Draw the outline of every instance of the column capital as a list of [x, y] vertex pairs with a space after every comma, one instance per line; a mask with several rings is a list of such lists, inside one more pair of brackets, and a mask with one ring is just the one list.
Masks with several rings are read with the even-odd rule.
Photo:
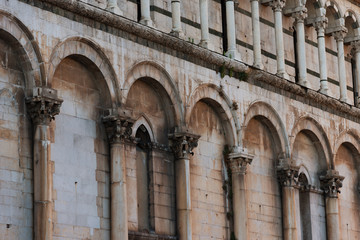
[[125, 116], [115, 115], [108, 115], [110, 116], [103, 117], [103, 122], [105, 126], [108, 138], [111, 144], [119, 143], [127, 141], [132, 142], [134, 141], [134, 138], [131, 136], [132, 132], [132, 126], [134, 122], [134, 120], [129, 117]]
[[189, 158], [190, 153], [191, 155], [195, 154], [191, 151], [198, 145], [198, 140], [200, 137], [200, 135], [192, 134], [188, 132], [175, 132], [177, 133], [169, 134], [169, 138], [171, 142], [171, 148], [173, 151], [175, 155], [176, 159], [185, 158]]
[[326, 196], [330, 198], [336, 198], [338, 197], [338, 193], [340, 193], [340, 189], [342, 186], [342, 181], [343, 181], [345, 177], [344, 176], [340, 176], [338, 171], [334, 170], [327, 170], [325, 174], [320, 176], [319, 178], [321, 183], [321, 187], [324, 191]]
[[57, 90], [44, 87], [37, 87], [33, 89], [33, 97], [26, 98], [26, 101], [28, 112], [34, 124], [39, 125], [48, 125], [51, 121], [55, 119], [55, 116], [59, 114], [61, 105], [63, 100], [57, 97]]
[[297, 184], [297, 180], [299, 171], [299, 167], [295, 165], [295, 162], [289, 158], [281, 158], [277, 167], [276, 166], [277, 173], [277, 177], [280, 184], [284, 187], [293, 187]]
[[335, 31], [331, 33], [333, 37], [334, 37], [337, 42], [342, 41], [344, 41], [344, 39], [347, 33], [348, 32], [346, 28], [344, 28], [338, 31]]
[[316, 29], [318, 36], [320, 35], [320, 36], [324, 37], [325, 32], [325, 28], [327, 27], [328, 22], [328, 18], [324, 16], [321, 17], [314, 22], [312, 24], [315, 29]]
[[286, 187], [293, 187], [297, 185], [297, 180], [299, 169], [299, 167], [295, 166], [290, 166], [287, 168], [278, 168], [277, 171], [277, 177], [281, 186]]
[[277, 12], [281, 12], [285, 5], [286, 1], [284, 0], [273, 0], [269, 2], [269, 5], [272, 7], [273, 11]]
[[247, 165], [250, 165], [254, 157], [254, 156], [244, 152], [241, 152], [237, 153], [230, 153], [228, 156], [228, 161], [230, 169], [233, 174], [237, 173], [238, 174], [246, 174]]
[[352, 40], [351, 45], [353, 51], [352, 51], [355, 55], [355, 53], [359, 53], [360, 51], [360, 40], [355, 40], [357, 41], [353, 41]]
[[292, 13], [291, 16], [295, 19], [295, 23], [304, 23], [305, 18], [308, 16], [307, 13], [307, 9], [304, 7], [302, 10], [298, 11]]

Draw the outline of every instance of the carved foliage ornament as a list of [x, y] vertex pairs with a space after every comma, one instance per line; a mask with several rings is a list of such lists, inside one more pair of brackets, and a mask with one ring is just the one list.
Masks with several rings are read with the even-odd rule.
[[272, 7], [273, 11], [278, 12], [282, 11], [283, 7], [284, 9], [285, 4], [285, 0], [274, 0], [270, 2], [270, 6]]
[[277, 177], [281, 186], [286, 187], [293, 187], [297, 185], [297, 181], [299, 169], [298, 167], [289, 167], [287, 168], [281, 168], [277, 170]]
[[51, 98], [39, 96], [38, 96], [26, 99], [26, 101], [28, 112], [34, 124], [43, 124], [47, 125], [56, 118], [54, 117], [60, 113], [60, 109], [62, 102], [62, 100], [55, 98]]
[[328, 170], [325, 175], [321, 175], [320, 177], [321, 187], [324, 191], [327, 197], [336, 198], [340, 192], [340, 188], [342, 187], [342, 181], [344, 180], [344, 176], [340, 176], [338, 172], [339, 171], [332, 170]]
[[124, 117], [116, 116], [108, 116], [103, 118], [103, 120], [110, 143], [118, 143], [126, 141], [133, 142], [134, 140], [132, 136], [131, 137], [132, 132], [132, 128], [131, 128], [134, 122], [132, 119]]
[[244, 153], [230, 153], [228, 159], [228, 163], [232, 173], [245, 174], [246, 174], [246, 170], [248, 165], [250, 165], [254, 157], [252, 155]]
[[198, 140], [201, 136], [187, 133], [176, 133], [169, 136], [171, 141], [171, 148], [173, 151], [177, 159], [182, 158], [189, 158], [190, 153], [192, 155], [195, 154], [191, 151], [198, 145]]

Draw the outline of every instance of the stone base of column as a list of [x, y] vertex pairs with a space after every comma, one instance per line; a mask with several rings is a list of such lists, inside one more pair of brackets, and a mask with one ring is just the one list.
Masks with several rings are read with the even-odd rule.
[[141, 19], [139, 22], [144, 25], [146, 26], [153, 27], [155, 27], [153, 25], [153, 21], [150, 19]]
[[253, 65], [253, 67], [257, 68], [261, 70], [265, 69], [264, 68], [264, 66], [261, 62], [259, 63], [254, 62]]
[[199, 46], [203, 47], [204, 48], [208, 48], [208, 40], [201, 40], [199, 44]]
[[323, 94], [328, 95], [328, 87], [326, 86], [327, 87], [322, 87], [322, 82], [325, 83], [328, 81], [326, 79], [322, 79], [321, 81], [320, 79], [320, 88], [319, 92]]
[[279, 72], [275, 74], [278, 75], [276, 76], [283, 78], [287, 80], [291, 80], [290, 79], [289, 75], [285, 72]]
[[347, 97], [341, 97], [339, 100], [342, 102], [346, 103], [347, 101]]
[[123, 13], [119, 7], [115, 5], [113, 6], [109, 5], [106, 9], [106, 10], [118, 15], [121, 15], [122, 17]]
[[298, 84], [304, 87], [308, 88], [309, 86], [307, 85], [309, 85], [307, 80], [305, 79], [299, 79]]
[[226, 56], [232, 59], [238, 60], [241, 61], [240, 53], [237, 52], [237, 50], [228, 50], [225, 54]]
[[184, 33], [180, 30], [175, 30], [173, 29], [170, 33], [171, 35], [181, 39], [184, 39], [185, 37]]

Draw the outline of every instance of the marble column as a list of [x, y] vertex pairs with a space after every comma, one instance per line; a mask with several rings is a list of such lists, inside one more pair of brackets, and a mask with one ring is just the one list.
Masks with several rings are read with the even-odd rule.
[[241, 240], [247, 240], [247, 209], [246, 188], [245, 177], [247, 165], [252, 163], [253, 156], [245, 153], [230, 153], [228, 159], [228, 160], [232, 175], [232, 188], [233, 198], [232, 205], [233, 203], [234, 221], [234, 232], [236, 239]]
[[251, 4], [251, 11], [252, 23], [253, 43], [253, 57], [254, 59], [253, 66], [260, 69], [263, 69], [261, 50], [260, 26], [259, 9], [259, 0], [250, 0]]
[[126, 171], [126, 153], [124, 144], [133, 142], [134, 141], [131, 136], [132, 131], [131, 127], [134, 121], [129, 118], [121, 116], [108, 116], [103, 118], [103, 120], [106, 130], [110, 145], [110, 174], [111, 208], [111, 240], [124, 240], [128, 239], [128, 230], [127, 207]]
[[107, 10], [114, 13], [119, 15], [123, 15], [123, 13], [119, 7], [118, 8], [117, 0], [108, 0], [107, 3], [107, 5], [106, 10]]
[[153, 25], [153, 23], [150, 14], [150, 0], [140, 0], [140, 4], [141, 8], [140, 10], [141, 14], [140, 23], [145, 25], [148, 26], [152, 27]]
[[190, 181], [190, 155], [194, 155], [192, 151], [197, 145], [198, 140], [200, 136], [188, 133], [187, 131], [182, 133], [174, 133], [169, 136], [171, 143], [171, 147], [174, 153], [175, 159], [175, 168], [176, 190], [176, 197], [177, 219], [177, 229], [179, 240], [191, 240], [192, 238], [191, 208], [191, 198], [190, 194], [191, 190]]
[[282, 164], [277, 167], [277, 176], [280, 184], [282, 188], [282, 202], [283, 224], [283, 231], [285, 240], [295, 240], [298, 238], [297, 227], [296, 204], [296, 196], [297, 196], [295, 187], [296, 185], [296, 180], [298, 176], [299, 167], [294, 166], [290, 164]]
[[340, 189], [342, 186], [342, 182], [344, 179], [344, 177], [339, 175], [338, 171], [332, 170], [328, 170], [325, 175], [321, 175], [320, 178], [321, 186], [324, 191], [325, 195], [326, 224], [327, 228], [327, 240], [336, 240], [340, 239], [340, 224], [339, 220], [338, 197], [338, 193], [340, 193]]
[[283, 17], [282, 10], [285, 5], [285, 1], [283, 0], [274, 0], [270, 2], [270, 6], [271, 6], [274, 12], [275, 33], [276, 51], [277, 68], [277, 72], [276, 74], [280, 77], [287, 79], [289, 79], [289, 77], [285, 69], [285, 56], [284, 51], [283, 34], [282, 15]]
[[352, 48], [352, 54], [355, 61], [355, 75], [354, 92], [354, 104], [355, 106], [359, 106], [360, 100], [359, 96], [360, 90], [360, 41], [359, 40], [351, 42]]
[[307, 61], [306, 57], [305, 38], [304, 21], [307, 16], [306, 9], [303, 9], [303, 10], [296, 12], [293, 13], [292, 16], [295, 20], [296, 38], [297, 59], [298, 69], [298, 83], [304, 87], [308, 87], [306, 61]]
[[332, 33], [332, 34], [335, 39], [337, 43], [338, 57], [338, 72], [339, 76], [340, 94], [340, 101], [345, 102], [347, 101], [347, 90], [346, 73], [345, 64], [344, 45], [344, 38], [346, 34], [347, 31], [343, 30], [338, 31]]
[[43, 88], [36, 88], [33, 97], [26, 99], [26, 101], [28, 112], [32, 120], [34, 128], [33, 153], [33, 157], [34, 205], [34, 239], [41, 240], [51, 240], [53, 228], [52, 219], [53, 204], [52, 193], [53, 178], [52, 175], [51, 148], [51, 134], [49, 126], [51, 121], [55, 119], [55, 116], [59, 114], [62, 100], [57, 97], [57, 91], [53, 89]]
[[235, 20], [235, 16], [234, 1], [232, 0], [226, 0], [226, 12], [227, 40], [228, 48], [226, 52], [226, 56], [227, 56], [234, 59], [240, 60], [240, 55], [237, 51], [236, 46], [236, 35]]
[[322, 17], [317, 21], [312, 24], [315, 28], [317, 32], [318, 52], [319, 65], [320, 83], [320, 92], [324, 94], [328, 94], [328, 90], [327, 69], [326, 51], [325, 40], [325, 29], [328, 21], [326, 17]]
[[200, 17], [201, 33], [201, 37], [200, 46], [207, 48], [208, 46], [209, 39], [209, 35], [208, 16], [208, 0], [201, 0], [199, 1], [200, 7]]
[[181, 25], [181, 9], [180, 0], [173, 0], [171, 1], [172, 17], [172, 27], [171, 34], [177, 37], [184, 38]]

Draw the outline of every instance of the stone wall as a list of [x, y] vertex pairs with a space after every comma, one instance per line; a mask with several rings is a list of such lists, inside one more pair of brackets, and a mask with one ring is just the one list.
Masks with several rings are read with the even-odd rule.
[[[327, 57], [330, 97], [316, 92], [320, 87], [316, 38], [314, 27], [305, 27], [309, 89], [301, 87], [296, 83], [293, 29], [293, 17], [283, 16], [286, 69], [290, 76], [289, 81], [275, 77], [276, 65], [273, 12], [269, 6], [260, 5], [262, 58], [265, 70], [253, 68], [251, 13], [250, 3], [236, 4], [237, 48], [241, 54], [242, 62], [223, 57], [221, 6], [220, 1], [209, 1], [210, 31], [209, 50], [198, 47], [200, 30], [199, 1], [186, 2], [182, 6], [182, 28], [185, 35], [182, 40], [169, 35], [171, 28], [171, 1], [151, 1], [151, 14], [156, 29], [137, 24], [137, 7], [135, 1], [117, 1], [124, 18], [105, 11], [107, 3], [103, 1], [85, 1], [81, 2], [25, 0], [15, 1], [0, 0], [0, 149], [0, 239], [34, 239], [33, 206], [35, 185], [33, 179], [34, 159], [37, 153], [33, 149], [33, 125], [25, 101], [25, 97], [32, 97], [34, 86], [56, 89], [63, 102], [59, 114], [50, 123], [51, 144], [49, 183], [52, 187], [51, 239], [110, 239], [114, 213], [111, 208], [115, 194], [111, 192], [114, 182], [112, 178], [111, 142], [102, 121], [105, 115], [125, 112], [133, 120], [131, 137], [122, 145], [127, 199], [126, 212], [130, 239], [172, 239], [180, 234], [179, 224], [177, 184], [175, 163], [180, 160], [174, 155], [168, 136], [181, 131], [201, 135], [189, 158], [189, 191], [191, 215], [192, 239], [230, 239], [238, 227], [234, 225], [233, 196], [228, 187], [231, 175], [226, 157], [229, 152], [246, 152], [254, 156], [245, 176], [246, 205], [247, 239], [286, 239], [282, 187], [278, 181], [278, 167], [283, 159], [290, 159], [306, 177], [308, 185], [294, 184], [298, 240], [304, 236], [302, 220], [306, 216], [300, 214], [300, 198], [307, 193], [312, 239], [326, 239], [329, 226], [326, 216], [326, 194], [319, 178], [327, 169], [336, 170], [345, 177], [339, 198], [339, 228], [341, 238], [357, 239], [359, 234], [359, 220], [356, 214], [359, 208], [358, 172], [359, 158], [359, 109], [353, 105], [352, 76], [349, 54], [351, 46], [345, 46], [348, 104], [339, 102], [336, 42], [332, 36], [326, 36]], [[136, 139], [135, 133], [145, 127], [151, 141], [148, 163], [149, 215], [152, 228], [140, 230], [138, 226], [143, 217], [139, 208]], [[341, 14], [347, 8], [359, 9], [353, 3], [342, 1]]]

